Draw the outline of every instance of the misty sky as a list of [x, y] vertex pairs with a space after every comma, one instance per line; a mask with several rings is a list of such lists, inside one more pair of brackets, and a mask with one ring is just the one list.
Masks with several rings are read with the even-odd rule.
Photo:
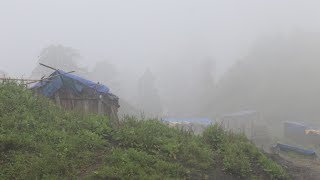
[[139, 73], [146, 67], [156, 68], [172, 61], [181, 61], [188, 59], [187, 63], [210, 56], [215, 58], [217, 62], [217, 68], [220, 74], [235, 61], [245, 55], [257, 38], [268, 34], [281, 33], [289, 33], [296, 30], [316, 32], [320, 31], [319, 15], [320, 1], [314, 0], [230, 0], [147, 0], [143, 1], [127, 0], [50, 0], [1, 0], [0, 11], [0, 70], [4, 70], [13, 76], [28, 76], [36, 63], [38, 55], [43, 47], [53, 43], [72, 47], [80, 51], [83, 57], [81, 61], [82, 65], [93, 66], [94, 62], [106, 59], [110, 62], [133, 73]]

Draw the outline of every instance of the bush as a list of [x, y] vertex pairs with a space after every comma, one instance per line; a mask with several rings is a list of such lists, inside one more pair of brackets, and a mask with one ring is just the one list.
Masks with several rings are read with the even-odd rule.
[[203, 133], [203, 138], [206, 143], [210, 145], [215, 150], [219, 150], [223, 144], [226, 140], [226, 134], [222, 128], [221, 128], [216, 124], [213, 126], [211, 126], [206, 129], [205, 130]]
[[241, 147], [239, 147], [239, 144], [226, 144], [224, 148], [225, 149], [222, 154], [223, 158], [223, 164], [225, 169], [230, 172], [236, 175], [238, 175], [242, 177], [247, 177], [250, 175], [251, 171], [251, 165], [249, 157], [245, 153]]
[[103, 138], [112, 132], [107, 118], [93, 115], [87, 115], [71, 112], [67, 112], [57, 107], [48, 100], [43, 98], [35, 98], [32, 93], [19, 86], [11, 84], [0, 85], [0, 148], [1, 152], [0, 161], [0, 179], [40, 179], [46, 177], [56, 177], [57, 179], [69, 177], [75, 177], [80, 172], [81, 168], [91, 163], [95, 153], [100, 151], [109, 146], [108, 142]]
[[113, 150], [112, 154], [106, 157], [104, 161], [102, 168], [90, 175], [88, 179], [179, 179], [187, 176], [186, 175], [185, 171], [181, 164], [172, 162], [167, 162], [156, 156], [150, 155], [144, 152], [141, 152], [131, 148], [125, 150], [117, 148]]
[[138, 121], [135, 119], [128, 119], [122, 126], [119, 130], [114, 132], [113, 137], [116, 141], [119, 146], [123, 148], [133, 148], [142, 151], [146, 152], [151, 155], [156, 155], [166, 160], [173, 161], [177, 160], [185, 163], [186, 166], [196, 166], [200, 168], [205, 169], [209, 167], [213, 162], [213, 153], [209, 146], [204, 143], [201, 138], [191, 135], [183, 131], [176, 129], [167, 127], [167, 126], [156, 120], [146, 120]]
[[117, 130], [113, 130], [107, 117], [95, 115], [88, 115], [77, 112], [66, 111], [56, 106], [47, 99], [33, 96], [31, 92], [22, 87], [12, 84], [0, 85], [0, 179], [76, 179], [86, 177], [90, 179], [172, 179], [201, 178], [209, 178], [208, 174], [214, 172], [213, 159], [220, 159], [226, 171], [241, 177], [251, 176], [255, 175], [253, 166], [257, 166], [269, 175], [273, 179], [288, 179], [286, 172], [278, 165], [269, 159], [262, 153], [242, 135], [227, 133], [217, 126], [208, 127], [202, 136], [196, 136], [178, 129], [170, 128], [156, 120], [137, 120], [133, 118], [127, 118]]
[[266, 173], [269, 178], [274, 179], [290, 179], [288, 175], [284, 169], [280, 166], [271, 160], [267, 158], [265, 154], [258, 150], [258, 148], [249, 141], [244, 134], [234, 134], [230, 132], [224, 132], [219, 126], [215, 125], [208, 128], [204, 131], [203, 136], [204, 141], [208, 143], [222, 159], [223, 166], [226, 171], [243, 178], [246, 177], [254, 177], [262, 171]]

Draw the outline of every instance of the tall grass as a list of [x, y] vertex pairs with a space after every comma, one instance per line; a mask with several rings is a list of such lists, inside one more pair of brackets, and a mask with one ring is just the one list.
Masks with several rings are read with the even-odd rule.
[[[0, 85], [0, 179], [77, 179], [81, 178], [94, 179], [170, 179], [205, 178], [216, 169], [222, 167], [228, 172], [241, 177], [253, 175], [253, 167], [255, 163], [273, 179], [286, 179], [286, 174], [281, 167], [270, 160], [259, 151], [247, 140], [241, 136], [227, 134], [216, 126], [210, 127], [205, 131], [203, 136], [196, 136], [177, 129], [170, 128], [156, 120], [139, 120], [133, 117], [126, 119], [117, 130], [112, 129], [108, 118], [103, 116], [89, 115], [67, 111], [57, 107], [48, 100], [40, 97], [34, 97], [31, 92], [20, 86], [13, 84]], [[222, 162], [214, 160], [223, 158]]]

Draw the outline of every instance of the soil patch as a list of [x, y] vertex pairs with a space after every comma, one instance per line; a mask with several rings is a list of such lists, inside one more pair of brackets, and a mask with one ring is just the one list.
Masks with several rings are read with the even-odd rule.
[[270, 158], [278, 163], [283, 166], [292, 177], [295, 180], [313, 180], [320, 179], [320, 173], [316, 168], [312, 168], [311, 169], [310, 164], [312, 164], [311, 160], [309, 165], [310, 166], [308, 166], [304, 164], [293, 162], [288, 159], [281, 156], [277, 154], [267, 154]]

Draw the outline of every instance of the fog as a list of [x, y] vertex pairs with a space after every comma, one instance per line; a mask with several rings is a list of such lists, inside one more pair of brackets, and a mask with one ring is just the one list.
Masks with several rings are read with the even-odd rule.
[[[143, 102], [139, 102], [138, 82], [148, 68], [154, 76], [154, 85], [162, 105], [157, 115], [176, 116], [210, 116], [215, 117], [215, 112], [237, 111], [249, 106], [232, 107], [227, 104], [220, 108], [212, 101], [217, 101], [216, 96], [223, 97], [217, 93], [213, 95], [213, 91], [218, 92], [222, 81], [238, 61], [251, 57], [250, 53], [260, 53], [254, 50], [259, 42], [263, 44], [268, 37], [277, 37], [294, 38], [295, 34], [320, 32], [319, 13], [320, 2], [315, 0], [304, 1], [284, 0], [242, 0], [204, 1], [188, 0], [130, 1], [116, 0], [100, 1], [96, 0], [86, 1], [82, 0], [54, 1], [31, 0], [25, 1], [12, 0], [2, 2], [0, 8], [0, 70], [4, 71], [12, 77], [30, 77], [38, 62], [39, 55], [42, 49], [53, 44], [71, 47], [79, 52], [81, 56], [77, 61], [80, 67], [84, 67], [93, 72], [97, 62], [106, 61], [115, 67], [117, 78], [108, 78], [106, 85], [110, 86], [114, 93], [139, 109], [143, 109]], [[197, 83], [204, 75], [200, 72], [207, 72], [211, 77], [205, 82]], [[104, 81], [99, 77], [91, 75], [92, 79], [96, 81]], [[116, 81], [115, 86], [110, 79]], [[210, 67], [206, 66], [209, 60]], [[224, 98], [223, 102], [230, 100]], [[218, 87], [216, 91], [213, 86]]]

